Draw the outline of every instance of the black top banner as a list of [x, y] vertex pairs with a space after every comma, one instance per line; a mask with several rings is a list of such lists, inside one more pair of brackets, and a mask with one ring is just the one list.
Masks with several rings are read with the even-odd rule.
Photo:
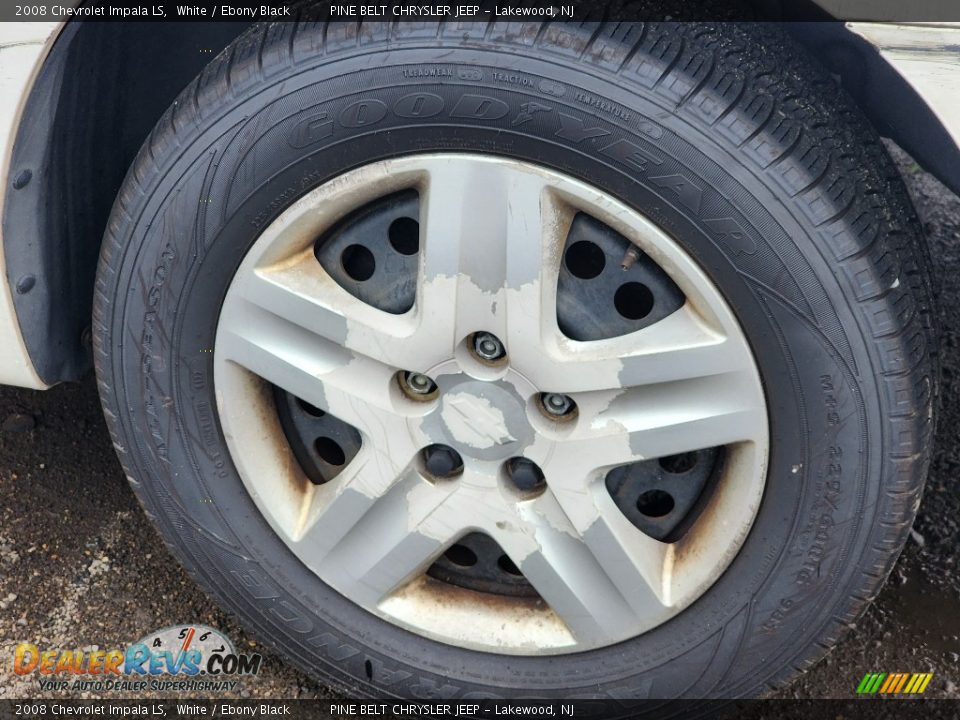
[[607, 20], [636, 21], [803, 21], [960, 22], [960, 1], [956, 0], [740, 0], [470, 0], [403, 2], [386, 2], [375, 0], [367, 2], [308, 2], [304, 0], [185, 0], [181, 2], [121, 0], [1, 0], [0, 21], [142, 21], [293, 22], [303, 15], [335, 21], [352, 22], [494, 21], [517, 22], [546, 19], [555, 21], [584, 22]]

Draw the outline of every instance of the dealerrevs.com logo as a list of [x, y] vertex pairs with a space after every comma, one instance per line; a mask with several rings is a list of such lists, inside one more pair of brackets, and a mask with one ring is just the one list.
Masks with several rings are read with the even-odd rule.
[[156, 690], [181, 692], [192, 691], [234, 691], [239, 684], [238, 676], [252, 676], [259, 672], [262, 660], [261, 654], [238, 654], [227, 637], [215, 629], [200, 625], [184, 625], [165, 628], [147, 635], [124, 649], [97, 650], [41, 649], [36, 644], [22, 643], [14, 649], [14, 672], [18, 675], [37, 674], [41, 690], [113, 692]]

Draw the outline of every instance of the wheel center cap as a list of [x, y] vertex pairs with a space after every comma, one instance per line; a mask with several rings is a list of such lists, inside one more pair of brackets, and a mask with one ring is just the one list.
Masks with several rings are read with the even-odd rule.
[[513, 386], [503, 381], [490, 382], [461, 377], [457, 379], [448, 376], [438, 378], [442, 398], [438, 412], [425, 419], [424, 429], [435, 441], [450, 444], [463, 454], [482, 459], [495, 460], [513, 455], [532, 440], [533, 430], [526, 417], [524, 401]]
[[442, 403], [441, 416], [451, 436], [458, 442], [480, 450], [517, 441], [507, 429], [505, 414], [490, 402], [487, 398], [461, 391], [445, 397]]

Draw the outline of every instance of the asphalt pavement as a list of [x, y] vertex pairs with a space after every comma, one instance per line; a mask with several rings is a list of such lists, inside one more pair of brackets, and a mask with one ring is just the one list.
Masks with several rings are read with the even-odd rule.
[[[243, 681], [234, 695], [252, 698], [296, 698], [335, 697], [335, 693], [287, 665], [281, 657], [265, 649], [201, 592], [167, 551], [139, 507], [116, 460], [101, 413], [92, 376], [82, 382], [65, 384], [46, 392], [0, 387], [0, 698], [97, 697], [99, 692], [41, 691], [36, 675], [16, 676], [12, 671], [13, 650], [20, 641], [53, 648], [109, 649], [124, 646], [154, 629], [185, 623], [200, 623], [221, 629], [241, 650], [265, 654], [260, 675]], [[879, 598], [828, 657], [777, 696], [785, 698], [851, 697], [865, 672], [934, 672], [927, 696], [960, 698], [960, 577], [955, 560], [960, 536], [960, 347], [960, 200], [900, 152], [896, 155], [923, 221], [939, 267], [955, 269], [941, 276], [943, 393], [936, 453], [924, 501], [910, 541]], [[167, 691], [136, 696], [176, 695]]]

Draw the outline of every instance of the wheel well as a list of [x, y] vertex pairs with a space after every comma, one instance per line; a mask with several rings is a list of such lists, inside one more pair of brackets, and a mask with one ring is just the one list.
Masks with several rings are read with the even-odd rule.
[[68, 22], [54, 43], [30, 93], [19, 125], [11, 162], [11, 179], [31, 173], [28, 184], [9, 190], [3, 220], [3, 234], [8, 283], [13, 287], [28, 276], [35, 280], [29, 291], [13, 294], [19, 324], [32, 361], [40, 377], [48, 383], [80, 378], [92, 365], [89, 332], [94, 281], [101, 240], [116, 195], [139, 148], [168, 106], [203, 67], [248, 26], [242, 23], [102, 23]]
[[810, 54], [829, 70], [860, 107], [881, 136], [891, 139], [907, 151], [927, 170], [955, 192], [960, 193], [960, 150], [949, 133], [924, 100], [913, 88], [880, 54], [876, 47], [838, 22], [794, 22], [787, 24], [788, 29], [806, 48]]

